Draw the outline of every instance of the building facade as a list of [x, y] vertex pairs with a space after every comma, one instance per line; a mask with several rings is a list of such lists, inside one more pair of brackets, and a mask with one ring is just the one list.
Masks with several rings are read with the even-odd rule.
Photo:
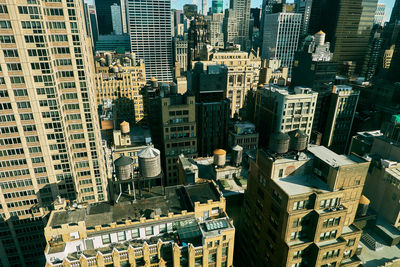
[[223, 13], [223, 0], [212, 0], [212, 14], [221, 13]]
[[181, 72], [185, 72], [187, 71], [188, 61], [188, 42], [187, 37], [181, 36], [174, 38], [174, 63], [178, 62]]
[[243, 51], [247, 51], [251, 48], [249, 32], [250, 26], [250, 0], [230, 0], [230, 9], [234, 10], [235, 12], [238, 25], [238, 42], [241, 46], [241, 50]]
[[1, 264], [5, 266], [17, 266], [42, 265], [34, 257], [42, 257], [35, 248], [41, 246], [42, 218], [47, 215], [51, 202], [59, 195], [68, 199], [83, 202], [93, 202], [107, 200], [107, 181], [105, 177], [105, 167], [96, 107], [91, 104], [95, 102], [93, 58], [90, 40], [87, 36], [84, 20], [82, 1], [68, 1], [52, 2], [25, 2], [7, 1], [2, 3], [2, 19], [6, 26], [1, 28], [0, 57], [0, 107], [0, 135], [1, 159], [0, 176], [2, 180], [0, 190], [1, 216], [5, 221], [2, 226], [9, 227], [8, 234], [2, 236]]
[[221, 12], [214, 13], [214, 11], [212, 14], [206, 17], [208, 29], [208, 35], [209, 35], [207, 39], [209, 40], [211, 46], [215, 49], [223, 49], [224, 47], [224, 39], [223, 24], [224, 14]]
[[302, 23], [302, 14], [290, 13], [277, 13], [273, 14], [266, 14], [264, 20], [264, 27], [262, 49], [262, 59], [281, 59], [282, 65], [289, 68], [289, 76], [291, 73], [295, 50], [297, 50], [299, 39]]
[[112, 4], [114, 5], [110, 6], [111, 12], [112, 25], [113, 29], [113, 33], [116, 35], [122, 35], [123, 31], [122, 23], [121, 8], [118, 4]]
[[[127, 0], [127, 12], [129, 27], [129, 31], [131, 46], [131, 51], [135, 53], [139, 58], [144, 59], [146, 66], [146, 75], [147, 81], [153, 77], [160, 81], [169, 82], [173, 81], [173, 61], [172, 46], [171, 23], [171, 0], [154, 0], [150, 1], [144, 0]], [[156, 17], [152, 14], [158, 14]]]
[[347, 153], [347, 149], [350, 141], [350, 134], [352, 127], [355, 114], [360, 92], [353, 90], [351, 86], [345, 85], [335, 85], [330, 98], [329, 110], [325, 124], [325, 130], [323, 136], [323, 145], [324, 145], [337, 153]]
[[[67, 211], [62, 208], [56, 211], [52, 212], [45, 230], [47, 245], [45, 251], [47, 261], [45, 266], [73, 266], [77, 264], [103, 267], [111, 264], [119, 266], [141, 266], [150, 264], [156, 266], [232, 266], [233, 262], [234, 241], [235, 229], [225, 210], [226, 202], [214, 184], [205, 183], [187, 186], [177, 186], [165, 188], [165, 196], [154, 196], [132, 203], [124, 203], [113, 205], [106, 203], [100, 203], [96, 205]], [[141, 210], [144, 206], [153, 213], [143, 214]], [[70, 216], [76, 217], [76, 222], [70, 224]]]
[[237, 19], [236, 13], [237, 12], [232, 9], [228, 9], [225, 11], [223, 23], [224, 43], [226, 48], [230, 43], [237, 43], [238, 41], [238, 29], [239, 25]]
[[267, 147], [271, 134], [278, 132], [282, 132], [286, 133], [295, 130], [300, 130], [310, 137], [312, 128], [317, 98], [318, 93], [314, 92], [310, 88], [298, 87], [291, 89], [270, 84], [258, 88], [255, 98], [255, 103], [254, 122], [259, 133], [260, 137], [260, 145], [263, 147]]
[[301, 153], [297, 158], [295, 153], [290, 152], [279, 154], [273, 151], [259, 150], [256, 161], [251, 161], [248, 185], [243, 208], [244, 219], [239, 229], [238, 241], [241, 261], [243, 265], [254, 266], [263, 266], [267, 264], [273, 266], [337, 266], [341, 263], [347, 266], [358, 266], [361, 260], [355, 256], [362, 231], [353, 224], [368, 170], [369, 162], [355, 156], [339, 155], [322, 146], [308, 146], [308, 152]]
[[383, 27], [385, 23], [386, 16], [385, 15], [385, 11], [386, 5], [383, 3], [378, 3], [374, 18], [374, 24], [377, 24]]
[[140, 92], [142, 87], [146, 84], [145, 64], [143, 60], [137, 59], [133, 53], [128, 57], [123, 56], [119, 57], [110, 53], [105, 53], [104, 56], [96, 61], [96, 73], [95, 78], [97, 98], [97, 105], [108, 99], [113, 101], [115, 110], [120, 118], [128, 120], [133, 123], [139, 122], [144, 118], [143, 97]]

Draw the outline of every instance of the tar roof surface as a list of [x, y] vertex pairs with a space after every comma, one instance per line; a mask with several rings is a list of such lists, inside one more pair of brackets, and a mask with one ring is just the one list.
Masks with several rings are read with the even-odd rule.
[[310, 152], [315, 156], [328, 164], [333, 167], [343, 166], [345, 165], [356, 164], [364, 161], [354, 156], [349, 156], [336, 154], [336, 153], [323, 146], [309, 145], [308, 150]]
[[323, 193], [330, 192], [329, 187], [322, 181], [314, 175], [301, 175], [297, 176], [290, 176], [283, 178], [274, 180], [275, 183], [284, 191], [290, 196], [294, 196], [304, 194], [316, 192], [317, 193]]
[[210, 198], [214, 201], [220, 200], [220, 195], [214, 185], [209, 183], [197, 184], [189, 186], [174, 186], [165, 188], [165, 196], [160, 196], [139, 200], [135, 202], [123, 202], [113, 205], [105, 202], [93, 204], [86, 208], [55, 212], [49, 224], [50, 227], [66, 224], [77, 223], [80, 221], [85, 221], [86, 227], [91, 227], [99, 225], [109, 224], [113, 222], [123, 221], [128, 219], [133, 221], [140, 220], [140, 218], [152, 218], [156, 215], [164, 216], [168, 216], [168, 213], [180, 213], [184, 210], [193, 211], [194, 202], [206, 203]]

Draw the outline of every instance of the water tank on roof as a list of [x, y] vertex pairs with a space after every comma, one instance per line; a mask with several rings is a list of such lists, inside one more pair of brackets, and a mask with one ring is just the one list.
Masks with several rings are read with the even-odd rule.
[[119, 68], [117, 66], [113, 66], [112, 68], [112, 72], [117, 73], [119, 72]]
[[157, 88], [158, 86], [158, 82], [156, 78], [154, 77], [152, 77], [150, 81], [151, 87], [153, 88]]
[[126, 180], [131, 178], [132, 168], [133, 159], [132, 158], [121, 155], [118, 159], [114, 161], [115, 170], [116, 172], [116, 176], [118, 180]]
[[243, 148], [241, 146], [237, 145], [232, 148], [231, 159], [231, 161], [233, 166], [240, 166], [242, 161], [243, 152]]
[[99, 61], [101, 66], [105, 66], [106, 62], [107, 61], [103, 58], [100, 58]]
[[131, 64], [132, 66], [136, 66], [136, 57], [135, 53], [132, 52], [130, 55], [131, 60]]
[[308, 136], [302, 131], [297, 129], [297, 130], [292, 131], [289, 133], [290, 139], [290, 149], [292, 150], [299, 151], [303, 151], [307, 148], [307, 144]]
[[225, 166], [226, 162], [226, 151], [222, 149], [215, 149], [213, 155], [214, 153], [214, 165], [221, 167]]
[[124, 59], [124, 63], [130, 63], [130, 58], [129, 57], [125, 57]]
[[166, 96], [170, 93], [170, 89], [169, 85], [165, 83], [161, 83], [160, 86], [160, 92], [163, 93], [164, 96]]
[[148, 146], [142, 150], [138, 153], [139, 165], [139, 170], [142, 177], [146, 178], [155, 177], [161, 174], [160, 150]]
[[288, 151], [289, 147], [290, 138], [288, 134], [287, 133], [277, 132], [271, 135], [269, 143], [269, 146], [271, 150], [277, 153], [285, 153]]
[[120, 124], [121, 133], [124, 134], [128, 134], [130, 131], [130, 126], [128, 122], [124, 121]]
[[118, 67], [118, 71], [121, 72], [123, 72], [123, 67], [119, 62], [116, 66]]
[[177, 85], [175, 83], [171, 83], [170, 86], [170, 94], [177, 94], [178, 93], [177, 89]]

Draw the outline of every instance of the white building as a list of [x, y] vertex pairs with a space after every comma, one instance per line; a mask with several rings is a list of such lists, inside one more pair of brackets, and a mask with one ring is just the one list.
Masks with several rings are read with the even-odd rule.
[[269, 59], [274, 58], [282, 60], [282, 66], [285, 66], [289, 68], [289, 75], [290, 75], [295, 52], [297, 49], [299, 40], [299, 36], [302, 24], [302, 14], [290, 13], [275, 13], [273, 14], [266, 14], [264, 21], [264, 31], [262, 47], [262, 59]]
[[213, 48], [220, 49], [224, 48], [224, 39], [223, 26], [224, 14], [222, 13], [215, 13], [206, 17], [208, 30], [208, 39], [210, 43]]
[[158, 81], [167, 82], [172, 81], [173, 58], [172, 51], [171, 20], [171, 0], [127, 0], [127, 13], [129, 25], [129, 31], [132, 51], [140, 58], [145, 59], [146, 69], [146, 76], [149, 80], [154, 76]]
[[384, 26], [385, 20], [385, 11], [386, 5], [383, 3], [378, 3], [374, 18], [374, 24], [379, 24], [380, 26]]
[[230, 8], [234, 10], [235, 11], [238, 25], [238, 31], [239, 41], [238, 45], [239, 43], [244, 51], [248, 49], [250, 45], [249, 35], [250, 15], [250, 0], [231, 0], [230, 3]]
[[115, 35], [120, 35], [123, 33], [122, 20], [121, 14], [121, 10], [120, 6], [115, 3], [111, 6], [110, 5], [111, 11], [111, 17], [112, 21], [113, 31]]

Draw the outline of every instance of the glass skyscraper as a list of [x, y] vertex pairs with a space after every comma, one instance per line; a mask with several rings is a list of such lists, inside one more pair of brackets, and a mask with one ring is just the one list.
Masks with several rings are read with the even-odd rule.
[[159, 81], [167, 82], [172, 81], [172, 72], [173, 64], [172, 47], [171, 24], [171, 0], [127, 0], [127, 12], [131, 45], [131, 49], [137, 56], [145, 60], [146, 68], [146, 78], [150, 80], [153, 76]]
[[213, 14], [218, 13], [222, 13], [223, 11], [223, 0], [213, 0], [212, 3], [212, 12]]

